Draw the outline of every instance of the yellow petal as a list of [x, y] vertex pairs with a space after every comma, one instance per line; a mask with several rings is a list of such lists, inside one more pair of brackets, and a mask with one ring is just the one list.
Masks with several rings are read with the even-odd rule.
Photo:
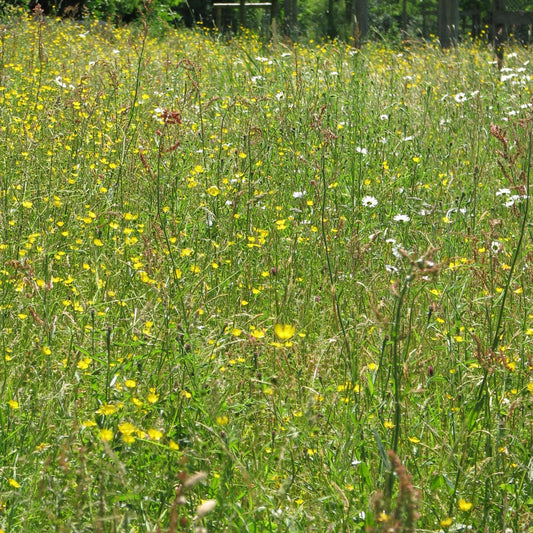
[[289, 324], [281, 324], [277, 323], [274, 327], [274, 331], [280, 340], [288, 340], [294, 335], [296, 330], [295, 327]]

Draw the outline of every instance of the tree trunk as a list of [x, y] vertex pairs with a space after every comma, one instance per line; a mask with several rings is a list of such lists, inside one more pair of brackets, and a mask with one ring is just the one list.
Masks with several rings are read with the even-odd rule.
[[497, 17], [505, 12], [505, 0], [493, 0], [493, 11], [492, 15], [493, 19], [493, 26], [492, 30], [493, 34], [495, 52], [497, 57], [498, 67], [500, 71], [503, 66], [504, 52], [504, 43], [506, 36], [506, 30], [505, 26]]
[[353, 30], [354, 44], [357, 48], [361, 46], [368, 33], [369, 24], [368, 21], [368, 0], [352, 0], [352, 10], [354, 22]]
[[292, 32], [293, 36], [293, 40], [297, 38], [298, 28], [297, 18], [298, 14], [297, 5], [297, 0], [292, 0], [291, 23]]
[[333, 10], [334, 8], [334, 0], [328, 0], [327, 21], [327, 33], [329, 38], [333, 38], [336, 37], [336, 29]]
[[277, 43], [278, 37], [279, 12], [279, 5], [278, 0], [272, 0], [271, 13], [271, 36], [273, 40]]
[[294, 40], [296, 38], [297, 30], [297, 0], [284, 0], [284, 23], [283, 27], [284, 31], [284, 35]]
[[240, 0], [239, 11], [239, 19], [240, 29], [244, 28], [246, 24], [245, 2], [244, 0]]
[[442, 48], [449, 48], [456, 45], [458, 41], [459, 11], [458, 0], [439, 0], [438, 9], [438, 17], [439, 39]]

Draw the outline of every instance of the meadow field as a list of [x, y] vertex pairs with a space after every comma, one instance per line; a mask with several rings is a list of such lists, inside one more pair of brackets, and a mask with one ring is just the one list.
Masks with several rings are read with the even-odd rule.
[[533, 125], [530, 50], [508, 46], [502, 71], [485, 43], [468, 42], [444, 52], [434, 43], [371, 43], [359, 50], [342, 43], [266, 43], [246, 31], [240, 37], [221, 37], [207, 29], [154, 31], [143, 25], [115, 28], [101, 23], [43, 20], [18, 13], [2, 16], [0, 27], [0, 532], [421, 532], [426, 531], [533, 532], [533, 238], [529, 192]]

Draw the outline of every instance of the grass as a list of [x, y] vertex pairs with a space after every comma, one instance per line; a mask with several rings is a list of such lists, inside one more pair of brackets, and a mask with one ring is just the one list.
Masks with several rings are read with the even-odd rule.
[[265, 44], [249, 34], [225, 41], [206, 31], [172, 31], [156, 38], [146, 29], [33, 19], [17, 13], [3, 18], [0, 42], [0, 347], [0, 530], [5, 531], [254, 531], [527, 531], [533, 519], [531, 473], [533, 378], [532, 240], [528, 192], [532, 126], [529, 51], [510, 48], [500, 73], [487, 46], [471, 42], [451, 51], [416, 43], [403, 50], [381, 42], [356, 51], [341, 43]]

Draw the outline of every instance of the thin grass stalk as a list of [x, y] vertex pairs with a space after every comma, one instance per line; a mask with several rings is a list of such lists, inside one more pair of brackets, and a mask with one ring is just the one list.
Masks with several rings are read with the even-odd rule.
[[122, 178], [125, 160], [129, 153], [134, 136], [132, 134], [128, 139], [128, 135], [135, 113], [137, 100], [139, 92], [142, 70], [144, 55], [146, 44], [148, 38], [149, 28], [146, 20], [143, 20], [143, 28], [141, 44], [137, 65], [134, 88], [134, 93], [131, 101], [129, 114], [125, 129], [124, 130], [122, 142], [122, 149], [120, 157], [120, 163], [118, 166], [117, 177], [115, 182], [115, 186], [120, 192], [121, 204], [123, 204], [122, 193]]
[[501, 333], [500, 332], [502, 322], [505, 309], [505, 303], [508, 294], [514, 271], [522, 245], [528, 220], [529, 204], [530, 167], [531, 163], [532, 147], [533, 138], [531, 133], [529, 134], [528, 149], [528, 154], [526, 176], [526, 188], [525, 201], [522, 220], [518, 242], [514, 252], [506, 282], [502, 295], [501, 304], [499, 309], [495, 332], [491, 347], [491, 351], [496, 351], [499, 343]]
[[[392, 348], [392, 372], [394, 384], [394, 412], [393, 421], [394, 425], [393, 432], [392, 444], [391, 448], [395, 455], [397, 453], [401, 429], [401, 372], [400, 349], [399, 350], [400, 341], [402, 310], [404, 301], [409, 289], [412, 278], [411, 274], [412, 266], [411, 265], [405, 279], [401, 290], [397, 298], [394, 313], [394, 322], [391, 334]], [[390, 499], [394, 482], [394, 472], [391, 468], [387, 479], [386, 496]]]
[[322, 189], [323, 187], [321, 210], [321, 233], [325, 251], [328, 275], [330, 281], [334, 310], [335, 315], [342, 333], [346, 355], [348, 359], [347, 364], [351, 363], [351, 380], [353, 384], [356, 381], [358, 373], [356, 365], [356, 358], [352, 356], [350, 344], [347, 335], [342, 315], [338, 298], [336, 292], [336, 288], [326, 234], [325, 223], [325, 214], [327, 194], [327, 185], [325, 171], [325, 157], [322, 153], [321, 163]]
[[[496, 353], [500, 339], [506, 300], [519, 254], [521, 250], [527, 226], [530, 200], [529, 199], [531, 158], [533, 145], [533, 134], [529, 132], [527, 165], [525, 173], [526, 181], [526, 190], [524, 206], [518, 242], [515, 248], [510, 267], [502, 294], [501, 302], [498, 313], [495, 331], [491, 346], [491, 351]], [[485, 399], [486, 393], [487, 381], [489, 374], [489, 369], [486, 367], [475, 405], [468, 418], [468, 427], [471, 429], [475, 421], [476, 416], [480, 412]], [[490, 404], [486, 406], [490, 411]]]
[[[189, 334], [189, 323], [182, 291], [180, 290], [176, 272], [178, 268], [176, 260], [170, 242], [170, 237], [167, 230], [166, 215], [163, 210], [161, 203], [161, 177], [162, 159], [164, 152], [164, 143], [165, 135], [168, 129], [168, 119], [166, 118], [159, 138], [157, 158], [155, 178], [156, 194], [156, 207], [157, 215], [163, 235], [169, 258], [172, 265], [172, 279], [175, 283], [171, 284], [172, 287], [177, 287], [178, 291], [178, 298], [184, 324]], [[171, 291], [169, 301], [173, 300], [174, 293]]]

